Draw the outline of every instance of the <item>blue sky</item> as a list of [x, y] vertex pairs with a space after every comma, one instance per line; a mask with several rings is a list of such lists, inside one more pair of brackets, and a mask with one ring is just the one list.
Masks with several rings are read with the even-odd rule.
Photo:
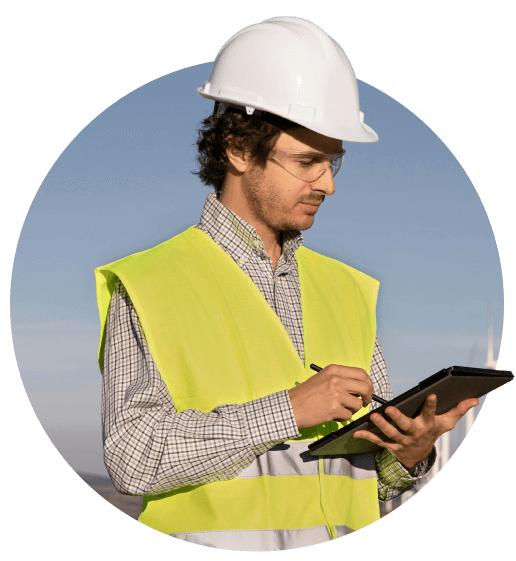
[[[195, 127], [213, 106], [194, 91], [208, 78], [211, 63], [184, 69], [144, 85], [112, 105], [80, 132], [52, 167], [30, 207], [19, 241], [12, 276], [12, 323], [16, 356], [25, 387], [40, 420], [62, 454], [76, 469], [103, 473], [100, 432], [100, 375], [97, 365], [98, 323], [93, 268], [158, 244], [197, 222], [208, 190], [193, 176]], [[381, 280], [378, 308], [378, 332], [396, 395], [439, 369], [454, 364], [467, 364], [475, 348], [472, 366], [482, 366], [486, 357], [488, 301], [493, 305], [495, 350], [496, 357], [501, 335], [503, 304], [501, 270], [492, 230], [478, 195], [461, 166], [435, 134], [411, 112], [375, 88], [360, 81], [361, 108], [367, 122], [381, 137], [376, 144], [346, 144], [346, 160], [336, 179], [337, 192], [320, 208], [313, 228], [304, 233], [306, 246], [345, 262]]]

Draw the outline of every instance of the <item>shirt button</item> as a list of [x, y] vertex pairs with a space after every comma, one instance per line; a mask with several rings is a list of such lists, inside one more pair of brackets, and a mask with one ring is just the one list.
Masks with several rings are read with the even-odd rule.
[[246, 257], [240, 257], [237, 262], [239, 263], [237, 264], [243, 265], [246, 261]]
[[291, 337], [291, 330], [290, 328], [286, 328], [286, 331], [289, 337]]

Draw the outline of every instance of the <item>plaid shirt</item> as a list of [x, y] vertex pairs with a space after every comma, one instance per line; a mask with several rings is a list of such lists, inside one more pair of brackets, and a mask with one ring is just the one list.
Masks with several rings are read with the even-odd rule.
[[[102, 420], [105, 463], [115, 486], [122, 493], [137, 495], [155, 495], [187, 485], [195, 485], [234, 478], [262, 454], [279, 443], [299, 436], [287, 389], [247, 403], [222, 405], [207, 413], [190, 409], [177, 413], [171, 396], [152, 359], [135, 310], [123, 285], [118, 281], [113, 295], [108, 318], [105, 350], [102, 399]], [[275, 270], [255, 229], [219, 202], [213, 193], [207, 197], [198, 228], [215, 240], [251, 278], [282, 322], [299, 355], [304, 362], [303, 330], [299, 281], [295, 252], [304, 241], [299, 231], [284, 232], [283, 249]], [[375, 455], [380, 501], [390, 500], [411, 487], [430, 470], [435, 460], [435, 450], [409, 473], [388, 449]], [[370, 372], [375, 394], [387, 400], [393, 399], [382, 350], [376, 339]], [[372, 401], [369, 408], [378, 407]]]

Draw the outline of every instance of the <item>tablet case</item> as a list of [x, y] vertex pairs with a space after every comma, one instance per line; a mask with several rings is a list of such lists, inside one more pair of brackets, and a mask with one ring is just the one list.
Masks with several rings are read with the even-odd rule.
[[309, 445], [309, 450], [312, 455], [330, 455], [375, 452], [384, 448], [367, 440], [353, 437], [353, 433], [358, 430], [365, 430], [375, 433], [382, 432], [370, 420], [371, 413], [379, 413], [392, 424], [396, 426], [395, 422], [384, 412], [388, 406], [394, 406], [407, 416], [413, 418], [419, 415], [423, 407], [426, 397], [434, 393], [437, 397], [436, 415], [441, 415], [451, 410], [460, 402], [469, 398], [478, 398], [512, 380], [514, 376], [511, 372], [457, 366], [453, 366], [440, 371], [421, 382], [418, 385], [350, 424]]

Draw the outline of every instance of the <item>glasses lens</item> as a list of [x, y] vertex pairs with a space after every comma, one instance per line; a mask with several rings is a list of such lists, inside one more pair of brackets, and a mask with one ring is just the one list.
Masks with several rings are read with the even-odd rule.
[[288, 160], [288, 164], [291, 172], [297, 176], [309, 182], [313, 182], [320, 178], [329, 168], [334, 169], [334, 162], [332, 159], [329, 163], [328, 159], [321, 155], [305, 154], [293, 154]]
[[278, 150], [276, 154], [273, 158], [275, 160], [288, 171], [295, 176], [309, 182], [313, 182], [317, 180], [330, 168], [334, 178], [343, 163], [344, 153], [334, 157], [325, 154], [315, 153], [289, 153]]
[[331, 161], [332, 174], [334, 178], [335, 177], [340, 169], [342, 165], [345, 153], [344, 151], [342, 154], [332, 160]]

